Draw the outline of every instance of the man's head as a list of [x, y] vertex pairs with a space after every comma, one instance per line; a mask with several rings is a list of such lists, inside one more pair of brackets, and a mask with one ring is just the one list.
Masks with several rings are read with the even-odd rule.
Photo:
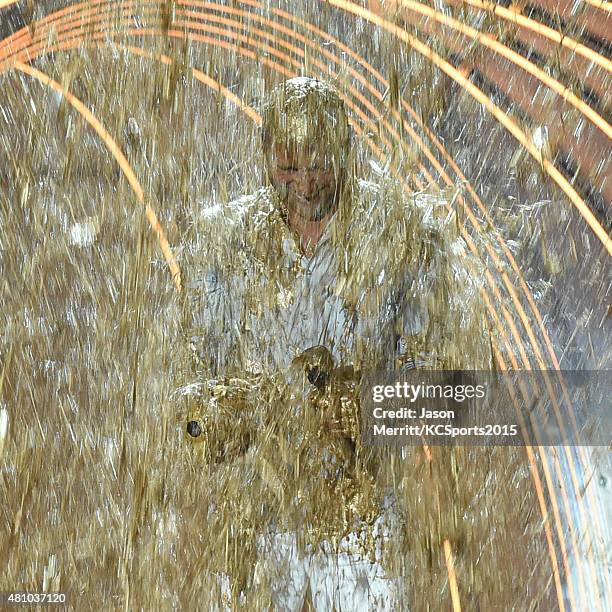
[[336, 208], [344, 185], [350, 147], [350, 130], [344, 105], [337, 93], [330, 85], [310, 78], [296, 77], [281, 84], [272, 91], [263, 108], [262, 134], [266, 168], [270, 180], [290, 214], [297, 215], [305, 221], [319, 221]]

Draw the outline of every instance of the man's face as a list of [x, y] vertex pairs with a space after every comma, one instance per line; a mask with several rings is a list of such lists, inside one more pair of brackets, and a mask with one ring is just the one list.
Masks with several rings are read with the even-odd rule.
[[319, 221], [327, 216], [337, 205], [339, 185], [330, 155], [326, 154], [311, 147], [288, 147], [283, 144], [276, 144], [269, 163], [269, 173], [272, 184], [285, 204], [290, 215], [297, 215], [305, 221]]

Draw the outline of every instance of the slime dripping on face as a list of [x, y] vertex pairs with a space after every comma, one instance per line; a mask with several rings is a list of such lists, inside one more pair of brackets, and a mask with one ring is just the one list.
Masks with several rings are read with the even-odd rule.
[[320, 221], [336, 208], [338, 197], [339, 186], [335, 170], [331, 161], [331, 156], [316, 148], [308, 147], [287, 146], [284, 144], [276, 143], [270, 162], [270, 178], [273, 185], [286, 207], [289, 214], [298, 216], [304, 221]]

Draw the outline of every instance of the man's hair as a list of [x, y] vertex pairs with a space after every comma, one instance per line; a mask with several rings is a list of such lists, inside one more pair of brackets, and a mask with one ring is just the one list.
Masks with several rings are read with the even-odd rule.
[[266, 158], [276, 143], [283, 143], [289, 148], [293, 147], [308, 148], [313, 146], [318, 150], [325, 148], [339, 168], [345, 168], [350, 149], [351, 137], [347, 114], [343, 101], [332, 86], [316, 79], [304, 77], [296, 77], [280, 84], [271, 91], [262, 108], [262, 139]]

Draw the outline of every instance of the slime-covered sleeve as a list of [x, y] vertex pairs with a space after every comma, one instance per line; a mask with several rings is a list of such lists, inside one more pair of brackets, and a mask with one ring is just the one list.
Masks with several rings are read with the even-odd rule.
[[236, 367], [239, 360], [241, 319], [244, 297], [244, 267], [240, 267], [244, 259], [244, 249], [241, 218], [236, 214], [235, 203], [223, 205], [215, 205], [204, 210], [194, 224], [193, 236], [187, 248], [190, 272], [187, 283], [187, 332], [198, 367], [207, 375], [214, 377], [227, 374]]
[[439, 199], [420, 194], [412, 203], [418, 213], [418, 222], [413, 222], [413, 234], [414, 246], [400, 284], [398, 346], [399, 362], [405, 367], [420, 367], [440, 369], [489, 369], [491, 365], [490, 337], [482, 294], [483, 266], [468, 249], [466, 242], [458, 233], [455, 216], [440, 206]]

